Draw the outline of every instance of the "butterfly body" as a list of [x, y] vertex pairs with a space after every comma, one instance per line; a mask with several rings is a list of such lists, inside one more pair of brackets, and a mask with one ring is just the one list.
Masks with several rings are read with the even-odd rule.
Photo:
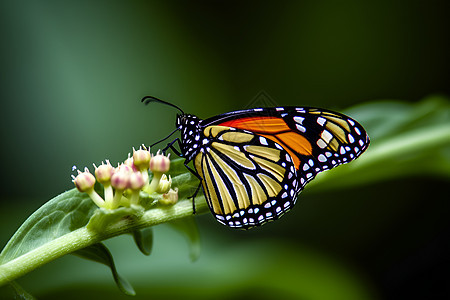
[[278, 218], [293, 207], [300, 192], [318, 173], [351, 161], [358, 157], [368, 147], [369, 139], [362, 126], [348, 116], [327, 110], [313, 108], [282, 107], [278, 108], [258, 108], [231, 112], [203, 120], [193, 115], [186, 114], [178, 115], [176, 126], [181, 132], [180, 146], [181, 156], [186, 159], [185, 165], [193, 161], [194, 168], [193, 172], [200, 179], [207, 202], [212, 213], [220, 223], [233, 228], [250, 228]]

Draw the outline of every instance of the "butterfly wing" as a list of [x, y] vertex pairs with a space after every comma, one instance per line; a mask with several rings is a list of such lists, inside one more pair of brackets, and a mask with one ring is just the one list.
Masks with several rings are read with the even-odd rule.
[[201, 148], [194, 160], [195, 169], [202, 178], [203, 189], [210, 209], [218, 221], [230, 227], [247, 228], [253, 227], [278, 218], [295, 204], [300, 185], [297, 179], [297, 173], [292, 158], [285, 149], [273, 141], [262, 136], [256, 135], [250, 132], [224, 126], [211, 125], [204, 128], [203, 135], [209, 142]]
[[309, 181], [313, 179], [317, 173], [354, 160], [366, 150], [369, 144], [369, 138], [363, 127], [355, 120], [343, 114], [324, 109], [310, 108], [286, 107], [282, 108], [268, 108], [252, 109], [233, 112], [221, 115], [205, 120], [205, 124], [224, 126], [245, 130], [258, 134], [279, 144], [292, 156], [302, 187]]

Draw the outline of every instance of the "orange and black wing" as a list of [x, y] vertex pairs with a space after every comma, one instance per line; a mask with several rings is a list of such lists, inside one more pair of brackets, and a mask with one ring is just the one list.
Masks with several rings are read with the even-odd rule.
[[208, 142], [194, 158], [194, 167], [202, 179], [204, 193], [211, 211], [218, 221], [230, 227], [243, 228], [250, 228], [278, 218], [295, 204], [300, 184], [297, 178], [297, 173], [290, 155], [283, 147], [269, 139], [250, 132], [228, 127], [211, 125], [205, 128], [203, 133]]
[[369, 139], [363, 127], [356, 121], [345, 115], [327, 110], [308, 108], [287, 107], [255, 109], [233, 112], [213, 117], [202, 122], [204, 139], [208, 141], [208, 145], [198, 152], [194, 160], [194, 166], [201, 177], [204, 190], [210, 209], [218, 220], [228, 226], [248, 228], [262, 224], [272, 219], [276, 219], [291, 208], [295, 203], [298, 194], [308, 182], [320, 172], [354, 160], [368, 147]]
[[205, 120], [206, 123], [246, 130], [265, 137], [279, 144], [291, 155], [296, 169], [304, 174], [304, 180], [312, 179], [317, 173], [354, 160], [365, 151], [369, 144], [369, 138], [363, 127], [355, 120], [343, 114], [328, 110], [313, 108], [281, 107], [283, 108], [264, 108], [239, 111], [225, 114]]

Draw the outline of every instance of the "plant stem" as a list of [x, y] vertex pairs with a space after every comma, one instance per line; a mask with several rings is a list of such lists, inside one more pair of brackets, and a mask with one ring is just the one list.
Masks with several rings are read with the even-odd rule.
[[[35, 249], [0, 266], [0, 286], [8, 283], [19, 277], [24, 275], [37, 268], [47, 263], [65, 255], [112, 237], [137, 230], [189, 216], [193, 214], [192, 202], [188, 200], [183, 200], [172, 206], [154, 208], [146, 211], [142, 217], [137, 220], [129, 219], [124, 219], [107, 227], [101, 232], [89, 230], [85, 227], [80, 228], [43, 245]], [[205, 213], [208, 209], [204, 196], [195, 198], [196, 213]]]

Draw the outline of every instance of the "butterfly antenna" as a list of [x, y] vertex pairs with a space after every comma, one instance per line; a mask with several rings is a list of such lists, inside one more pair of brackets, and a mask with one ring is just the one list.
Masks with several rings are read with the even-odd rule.
[[140, 101], [142, 102], [146, 105], [147, 105], [152, 102], [156, 102], [164, 104], [175, 108], [181, 112], [183, 114], [185, 114], [183, 110], [177, 106], [173, 104], [160, 99], [153, 96], [146, 96]]
[[162, 142], [170, 137], [178, 130], [179, 130], [178, 128], [176, 129], [169, 134], [169, 135], [162, 139], [150, 145], [150, 148], [157, 144], [161, 143]]

